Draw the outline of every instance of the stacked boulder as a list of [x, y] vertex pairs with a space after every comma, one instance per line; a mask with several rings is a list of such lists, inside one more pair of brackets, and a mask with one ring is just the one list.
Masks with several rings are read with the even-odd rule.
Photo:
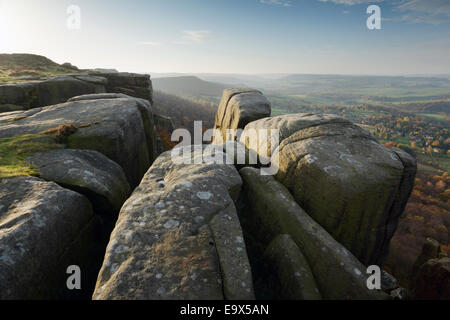
[[[333, 115], [293, 114], [257, 120], [248, 124], [241, 135], [241, 143], [263, 157], [269, 157], [276, 173], [275, 178], [289, 190], [299, 205], [317, 222], [361, 261], [367, 265], [376, 264], [381, 265], [387, 253], [390, 240], [397, 228], [398, 220], [404, 209], [412, 189], [416, 170], [416, 162], [414, 158], [401, 150], [387, 148], [381, 145], [364, 130], [348, 121]], [[276, 130], [279, 136], [279, 144], [260, 136], [264, 130]]]

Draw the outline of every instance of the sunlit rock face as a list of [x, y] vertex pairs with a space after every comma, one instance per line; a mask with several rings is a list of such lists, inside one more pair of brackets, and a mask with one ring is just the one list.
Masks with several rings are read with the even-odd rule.
[[56, 128], [62, 125], [70, 125], [77, 127], [75, 131], [65, 137], [65, 147], [72, 149], [85, 149], [98, 151], [120, 165], [123, 169], [131, 187], [135, 187], [156, 157], [156, 139], [154, 131], [153, 113], [150, 103], [146, 100], [126, 96], [117, 98], [97, 96], [78, 97], [72, 101], [47, 107], [9, 113], [0, 114], [0, 138], [4, 138], [27, 134], [35, 134]]
[[244, 128], [249, 122], [266, 117], [269, 117], [271, 113], [271, 107], [270, 103], [260, 91], [252, 89], [238, 89], [237, 88], [224, 90], [216, 117], [214, 128], [216, 132], [214, 136], [213, 143], [220, 145], [229, 140], [235, 141], [236, 137], [236, 133], [235, 130]]
[[[93, 297], [95, 299], [250, 299], [254, 298], [251, 271], [241, 228], [234, 203], [239, 194], [242, 182], [238, 172], [233, 165], [196, 163], [197, 151], [202, 155], [203, 146], [184, 147], [188, 159], [192, 160], [192, 164], [185, 164], [174, 161], [170, 152], [166, 152], [158, 158], [144, 177], [140, 185], [122, 207], [118, 221], [111, 237]], [[218, 156], [226, 157], [221, 148], [217, 149]]]
[[[286, 186], [303, 209], [341, 243], [365, 264], [381, 264], [387, 252], [390, 240], [397, 226], [399, 217], [403, 211], [412, 189], [416, 168], [416, 162], [411, 156], [399, 150], [391, 150], [381, 145], [364, 130], [348, 121], [333, 115], [295, 114], [262, 119], [252, 122], [246, 126], [242, 135], [244, 144], [262, 156], [269, 156], [273, 165], [278, 167], [276, 179]], [[265, 140], [258, 136], [261, 130], [277, 130], [279, 134], [279, 145], [269, 139]]]

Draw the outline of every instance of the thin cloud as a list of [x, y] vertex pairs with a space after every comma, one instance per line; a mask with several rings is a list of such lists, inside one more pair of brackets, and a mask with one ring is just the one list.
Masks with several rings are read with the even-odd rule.
[[404, 13], [397, 20], [413, 23], [419, 23], [438, 24], [445, 23], [450, 21], [450, 1], [446, 0], [409, 0], [403, 2], [396, 7], [395, 11]]
[[292, 5], [291, 2], [292, 1], [280, 0], [260, 0], [260, 3], [265, 4], [272, 5], [276, 5], [286, 7], [290, 7]]
[[181, 41], [176, 41], [172, 43], [176, 44], [201, 44], [207, 41], [208, 38], [210, 37], [211, 33], [209, 30], [183, 30], [182, 32], [183, 36]]

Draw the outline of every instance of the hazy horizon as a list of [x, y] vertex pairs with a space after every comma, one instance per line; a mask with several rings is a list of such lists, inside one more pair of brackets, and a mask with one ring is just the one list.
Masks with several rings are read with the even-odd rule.
[[[43, 55], [59, 63], [69, 62], [81, 68], [114, 68], [122, 71], [146, 73], [219, 74], [241, 74], [246, 75], [269, 74], [369, 75], [378, 76], [450, 75], [450, 1], [440, 0], [231, 0], [204, 1], [200, 0], [103, 1], [71, 0], [43, 0], [38, 2], [29, 0], [0, 0], [0, 52], [9, 53], [25, 52]], [[382, 30], [369, 30], [366, 25], [368, 5], [377, 4], [381, 8]], [[66, 23], [75, 11], [67, 9], [74, 4], [80, 9], [80, 29], [69, 29]]]

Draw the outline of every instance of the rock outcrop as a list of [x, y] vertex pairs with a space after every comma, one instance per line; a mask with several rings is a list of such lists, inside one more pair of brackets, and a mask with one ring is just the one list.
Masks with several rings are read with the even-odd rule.
[[415, 299], [422, 300], [450, 300], [450, 257], [441, 257], [443, 258], [429, 260], [420, 267], [417, 273], [415, 284]]
[[13, 105], [28, 109], [47, 106], [65, 102], [72, 97], [80, 95], [106, 92], [105, 90], [106, 79], [92, 76], [65, 76], [48, 79], [48, 80], [14, 84], [0, 85], [0, 105]]
[[66, 280], [66, 268], [70, 265], [77, 265], [82, 266], [86, 276], [94, 259], [91, 254], [97, 243], [95, 226], [97, 222], [90, 203], [85, 197], [75, 192], [63, 188], [54, 183], [30, 177], [18, 177], [10, 179], [0, 179], [0, 299], [37, 299], [62, 298], [67, 293]]
[[91, 71], [88, 75], [93, 76], [102, 77], [107, 79], [106, 87], [106, 91], [112, 93], [120, 93], [139, 98], [147, 100], [151, 103], [153, 103], [153, 90], [152, 83], [150, 79], [150, 75], [146, 74], [140, 74], [120, 72], [112, 72], [108, 73], [104, 72], [99, 72]]
[[[260, 92], [252, 89], [225, 89], [216, 118], [215, 129], [225, 134], [232, 129], [231, 137], [215, 137], [214, 144], [182, 147], [158, 155], [164, 148], [162, 138], [158, 139], [155, 132], [164, 131], [166, 139], [174, 128], [170, 119], [154, 115], [151, 107], [152, 91], [150, 77], [145, 75], [92, 71], [88, 73], [25, 84], [0, 86], [0, 103], [14, 111], [0, 114], [0, 148], [6, 150], [0, 170], [0, 299], [26, 299], [90, 297], [97, 300], [117, 299], [146, 300], [184, 299], [188, 300], [253, 299], [383, 299], [402, 296], [396, 280], [386, 273], [382, 274], [381, 290], [368, 290], [366, 266], [372, 264], [381, 265], [411, 191], [416, 171], [415, 159], [402, 150], [385, 148], [361, 128], [334, 115], [297, 114], [270, 118], [270, 104]], [[430, 292], [439, 292], [439, 297], [448, 297], [448, 259], [428, 255], [418, 266], [417, 286], [428, 297]], [[79, 265], [84, 273], [81, 297], [66, 289], [67, 270], [68, 265]], [[278, 171], [273, 176], [262, 175], [262, 170], [269, 164]], [[265, 130], [277, 131], [277, 135], [259, 135]], [[38, 177], [16, 177], [15, 171]], [[240, 140], [236, 130], [245, 128]]]
[[[244, 181], [244, 201], [249, 204], [246, 208], [240, 211], [240, 215], [248, 241], [253, 242], [250, 246], [264, 251], [274, 238], [282, 234], [288, 234], [292, 239], [306, 258], [321, 294], [326, 299], [379, 299], [384, 297], [381, 292], [368, 290], [366, 283], [367, 279], [366, 268], [357, 258], [338, 242], [306, 213], [296, 202], [286, 187], [277, 181], [271, 176], [262, 176], [257, 169], [247, 167], [239, 170]], [[294, 249], [288, 250], [290, 255], [299, 255], [294, 247]], [[254, 259], [252, 263], [253, 266], [265, 262]], [[294, 272], [303, 272], [301, 268]], [[262, 256], [257, 253], [252, 256]], [[302, 294], [296, 298], [302, 298]]]
[[[220, 145], [229, 140], [235, 141], [236, 137], [236, 133], [235, 130], [244, 128], [249, 123], [256, 120], [270, 116], [271, 112], [271, 107], [270, 103], [261, 92], [253, 89], [226, 89], [223, 93], [216, 116], [214, 128], [217, 131], [214, 136], [213, 141], [214, 144]], [[227, 130], [232, 130], [232, 132], [226, 132]]]
[[[381, 265], [387, 253], [389, 242], [397, 226], [398, 221], [412, 190], [416, 167], [415, 159], [404, 152], [389, 149], [381, 145], [364, 130], [348, 121], [332, 115], [295, 114], [262, 119], [252, 122], [245, 127], [241, 140], [248, 148], [255, 151], [262, 157], [271, 157], [272, 165], [279, 167], [275, 178], [286, 186], [303, 209], [338, 241], [347, 248], [365, 265], [375, 264]], [[260, 130], [278, 130], [280, 145], [275, 141], [258, 137]]]
[[153, 91], [150, 76], [146, 75], [127, 73], [107, 73], [92, 71], [88, 73], [68, 75], [52, 78], [46, 80], [4, 85], [0, 85], [0, 110], [9, 111], [13, 109], [28, 109], [47, 106], [62, 103], [73, 97], [82, 95], [104, 93], [121, 93], [130, 96], [143, 99], [153, 103], [152, 96]]
[[[107, 249], [103, 266], [100, 272], [93, 299], [213, 299], [253, 299], [252, 278], [243, 236], [234, 203], [238, 196], [242, 181], [233, 165], [205, 164], [182, 164], [172, 158], [169, 151], [159, 157], [146, 174], [141, 183], [124, 205]], [[203, 150], [202, 146], [184, 148], [188, 159], [194, 160]], [[217, 150], [218, 157], [226, 157], [221, 150]]]
[[[138, 185], [142, 177], [156, 156], [156, 140], [154, 132], [153, 115], [149, 101], [128, 97], [126, 98], [86, 100], [80, 99], [76, 101], [26, 111], [2, 114], [0, 118], [0, 138], [29, 134], [35, 134], [43, 132], [55, 132], [69, 149], [84, 149], [98, 151], [120, 165], [124, 171], [131, 187]], [[62, 132], [58, 127], [62, 125], [69, 125], [75, 128], [70, 132]]]

